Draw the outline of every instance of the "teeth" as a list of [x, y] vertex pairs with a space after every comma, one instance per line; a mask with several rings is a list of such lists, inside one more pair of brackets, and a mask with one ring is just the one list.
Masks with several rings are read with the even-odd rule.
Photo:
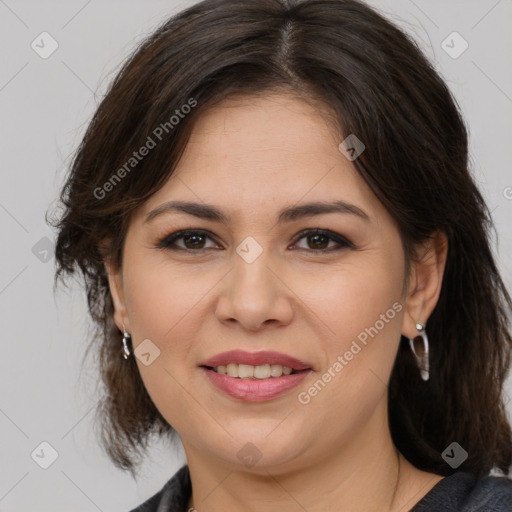
[[255, 366], [254, 369], [254, 377], [258, 379], [266, 379], [271, 377], [271, 368], [269, 364], [264, 365]]
[[227, 375], [231, 377], [238, 377], [238, 369], [239, 365], [231, 363], [227, 365]]
[[280, 377], [283, 375], [290, 375], [292, 372], [292, 368], [273, 364], [274, 365], [267, 364], [255, 366], [243, 364], [229, 363], [231, 364], [219, 366], [213, 369], [218, 373], [223, 375], [227, 375], [231, 377], [245, 379], [267, 379], [273, 377]]
[[254, 375], [255, 367], [250, 365], [243, 364], [239, 364], [241, 365], [238, 365], [238, 377], [241, 378], [250, 378], [254, 377]]

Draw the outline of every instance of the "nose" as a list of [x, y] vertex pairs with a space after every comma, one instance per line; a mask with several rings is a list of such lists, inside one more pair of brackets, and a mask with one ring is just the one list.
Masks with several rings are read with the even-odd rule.
[[223, 288], [217, 302], [216, 315], [220, 322], [238, 324], [248, 331], [256, 331], [266, 328], [275, 328], [289, 324], [293, 317], [293, 293], [276, 270], [267, 256], [268, 250], [262, 253], [255, 261], [248, 263], [235, 252], [233, 257], [234, 261], [232, 270], [223, 280]]

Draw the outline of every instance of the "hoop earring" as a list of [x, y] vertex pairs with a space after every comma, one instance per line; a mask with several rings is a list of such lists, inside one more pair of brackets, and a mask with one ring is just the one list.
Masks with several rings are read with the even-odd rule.
[[122, 348], [122, 354], [124, 359], [128, 359], [130, 355], [129, 344], [131, 341], [131, 334], [127, 333], [123, 322], [123, 330], [124, 332], [122, 340], [123, 347]]
[[[425, 326], [421, 323], [417, 323], [416, 327], [420, 334], [420, 335], [413, 338], [408, 338], [410, 345], [412, 351], [414, 355], [418, 366], [420, 370], [420, 374], [423, 381], [429, 381], [429, 347], [428, 338], [425, 330]], [[415, 344], [416, 340], [421, 337], [423, 347], [419, 354], [416, 350]]]

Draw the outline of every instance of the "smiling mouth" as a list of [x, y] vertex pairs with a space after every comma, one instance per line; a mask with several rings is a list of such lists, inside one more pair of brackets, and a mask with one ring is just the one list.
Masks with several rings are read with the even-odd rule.
[[252, 380], [261, 380], [281, 377], [308, 371], [311, 369], [297, 370], [277, 364], [265, 364], [256, 366], [244, 364], [230, 363], [231, 364], [216, 366], [218, 367], [202, 366], [205, 368], [213, 371], [221, 375], [225, 375], [232, 378]]

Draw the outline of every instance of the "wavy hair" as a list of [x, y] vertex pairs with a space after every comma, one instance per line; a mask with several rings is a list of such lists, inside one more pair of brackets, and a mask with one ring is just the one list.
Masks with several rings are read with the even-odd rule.
[[[241, 0], [204, 0], [169, 18], [138, 46], [121, 68], [98, 107], [74, 156], [60, 196], [61, 211], [52, 224], [57, 230], [55, 282], [75, 274], [82, 276], [94, 329], [87, 351], [94, 349], [104, 389], [97, 412], [103, 446], [116, 466], [134, 472], [152, 434], [172, 436], [176, 433], [154, 406], [143, 384], [133, 357], [126, 361], [121, 358], [121, 334], [113, 322], [113, 307], [104, 262], [109, 257], [117, 266], [122, 264], [123, 242], [132, 213], [163, 185], [178, 164], [195, 122], [206, 108], [234, 94], [265, 96], [274, 91], [288, 92], [325, 109], [341, 134], [356, 134], [367, 148], [353, 163], [361, 176], [397, 222], [407, 263], [414, 259], [414, 247], [439, 229], [448, 237], [448, 253], [440, 297], [426, 327], [431, 347], [431, 379], [423, 383], [406, 342], [400, 345], [389, 383], [389, 422], [394, 444], [415, 467], [445, 476], [454, 472], [440, 455], [455, 440], [469, 453], [461, 468], [481, 476], [495, 467], [508, 475], [512, 461], [512, 437], [501, 390], [510, 365], [512, 303], [495, 263], [490, 242], [494, 228], [489, 210], [469, 171], [467, 129], [457, 104], [443, 80], [412, 38], [369, 6], [357, 0]], [[159, 144], [137, 163], [137, 168], [109, 187], [108, 194], [97, 193], [154, 133], [154, 129], [170, 119], [193, 97], [198, 104], [165, 134], [165, 143]]]

